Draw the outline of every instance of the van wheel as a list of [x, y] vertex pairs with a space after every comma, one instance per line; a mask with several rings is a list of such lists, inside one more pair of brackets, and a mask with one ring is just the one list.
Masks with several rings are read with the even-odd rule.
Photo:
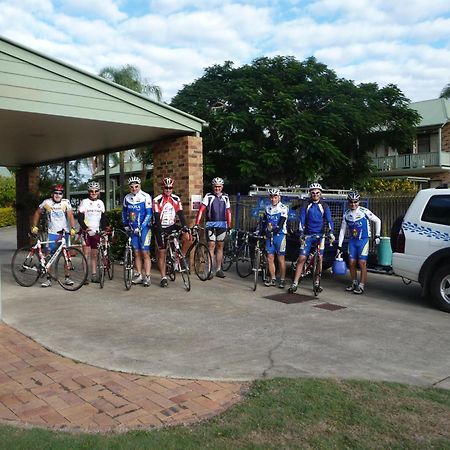
[[450, 265], [445, 265], [442, 267], [438, 268], [433, 276], [431, 281], [430, 290], [431, 298], [436, 307], [441, 310], [450, 313]]
[[404, 217], [404, 215], [401, 215], [395, 220], [391, 228], [390, 239], [391, 247], [393, 252], [396, 252], [396, 248], [398, 235], [400, 231], [401, 227]]

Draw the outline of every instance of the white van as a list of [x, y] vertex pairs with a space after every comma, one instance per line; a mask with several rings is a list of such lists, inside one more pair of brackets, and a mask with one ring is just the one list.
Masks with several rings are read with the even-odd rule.
[[450, 313], [450, 189], [437, 188], [420, 190], [411, 204], [404, 217], [399, 232], [392, 238], [393, 254], [392, 264], [394, 273], [406, 279], [421, 283], [425, 296], [430, 298], [439, 309]]

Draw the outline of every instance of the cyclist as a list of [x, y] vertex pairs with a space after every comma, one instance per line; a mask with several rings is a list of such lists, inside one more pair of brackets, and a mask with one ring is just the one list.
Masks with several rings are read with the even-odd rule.
[[284, 289], [285, 285], [286, 263], [285, 264], [286, 236], [287, 232], [286, 225], [288, 214], [288, 207], [281, 203], [281, 194], [280, 189], [272, 188], [268, 190], [271, 204], [265, 207], [264, 213], [261, 222], [260, 231], [266, 235], [266, 237], [271, 238], [266, 240], [266, 247], [268, 262], [269, 273], [270, 277], [265, 282], [265, 286], [276, 286], [275, 253], [279, 264], [280, 274], [280, 279], [279, 288]]
[[[215, 275], [220, 278], [226, 278], [222, 268], [224, 242], [227, 230], [231, 227], [231, 211], [229, 198], [227, 194], [223, 192], [224, 180], [219, 177], [215, 177], [212, 181], [213, 193], [207, 193], [203, 199], [196, 218], [195, 225], [198, 226], [204, 212], [206, 212], [206, 232], [208, 244], [208, 248], [215, 268]], [[213, 276], [213, 272], [211, 272], [211, 279]]]
[[[141, 179], [136, 176], [131, 176], [128, 180], [130, 192], [124, 197], [122, 211], [122, 219], [125, 231], [133, 233], [132, 240], [132, 244], [135, 256], [135, 266], [136, 272], [132, 284], [142, 284], [146, 287], [151, 284], [150, 274], [151, 268], [151, 261], [149, 252], [151, 237], [150, 223], [152, 216], [152, 199], [150, 195], [141, 190]], [[142, 276], [142, 267], [145, 272]]]
[[[333, 233], [334, 225], [331, 215], [330, 209], [326, 203], [321, 200], [322, 192], [322, 186], [318, 183], [312, 183], [309, 187], [310, 198], [306, 205], [303, 205], [300, 210], [299, 230], [301, 235], [300, 239], [301, 243], [300, 250], [300, 254], [297, 263], [294, 279], [292, 284], [288, 290], [291, 293], [296, 292], [298, 285], [307, 256], [310, 253], [311, 247], [317, 243], [317, 241], [314, 235], [324, 235], [325, 223], [326, 222], [330, 231], [329, 235], [330, 243], [336, 239]], [[321, 267], [324, 250], [324, 243], [325, 239], [321, 237], [320, 250], [320, 265]], [[322, 287], [318, 286], [318, 292], [323, 291]], [[319, 280], [315, 280], [315, 284], [319, 284]]]
[[[33, 215], [32, 219], [31, 234], [38, 234], [38, 225], [41, 214], [45, 214], [47, 219], [48, 243], [46, 251], [51, 252], [55, 252], [59, 236], [58, 232], [62, 230], [70, 231], [70, 236], [75, 236], [76, 232], [75, 227], [75, 220], [72, 207], [69, 200], [63, 198], [63, 186], [57, 183], [52, 190], [51, 197], [44, 200], [38, 207]], [[75, 284], [66, 272], [64, 283], [69, 286]], [[40, 285], [44, 288], [52, 286], [52, 282], [50, 277]], [[67, 241], [69, 241], [69, 235], [66, 234]]]
[[100, 191], [100, 184], [95, 181], [90, 181], [87, 186], [88, 190], [88, 197], [82, 200], [78, 208], [78, 221], [81, 227], [83, 234], [83, 251], [91, 266], [91, 282], [96, 283], [98, 282], [96, 270], [97, 266], [97, 250], [100, 239], [99, 231], [106, 228], [106, 222], [105, 207], [103, 201], [99, 199]]
[[[349, 207], [344, 213], [339, 234], [338, 247], [338, 253], [342, 253], [342, 245], [345, 235], [347, 227], [350, 234], [348, 247], [349, 259], [349, 268], [352, 279], [352, 284], [346, 287], [346, 291], [356, 294], [363, 294], [367, 277], [367, 261], [369, 249], [369, 239], [371, 235], [370, 226], [371, 220], [375, 225], [375, 243], [377, 246], [380, 242], [381, 220], [373, 213], [369, 210], [359, 205], [360, 195], [358, 192], [354, 191], [348, 194], [347, 198]], [[360, 281], [358, 284], [356, 264], [358, 260], [360, 271]]]
[[153, 203], [153, 207], [155, 227], [155, 235], [158, 248], [157, 258], [159, 271], [161, 276], [160, 286], [164, 288], [168, 286], [166, 271], [167, 243], [163, 236], [170, 234], [172, 231], [181, 229], [177, 223], [177, 216], [184, 232], [182, 239], [183, 243], [189, 243], [189, 236], [185, 218], [180, 197], [173, 193], [174, 179], [167, 177], [162, 180], [162, 185], [163, 193], [155, 197]]

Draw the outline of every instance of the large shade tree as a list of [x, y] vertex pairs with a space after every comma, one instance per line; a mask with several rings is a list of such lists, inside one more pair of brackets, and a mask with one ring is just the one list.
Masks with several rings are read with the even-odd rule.
[[450, 98], [450, 83], [448, 83], [442, 90], [440, 94], [440, 98]]
[[382, 141], [397, 149], [409, 148], [415, 134], [415, 126], [419, 118], [416, 112], [408, 107], [409, 101], [395, 85], [380, 88], [374, 83], [355, 85], [352, 81], [340, 78], [325, 65], [310, 57], [301, 63], [292, 57], [277, 56], [273, 58], [258, 58], [251, 64], [236, 68], [229, 62], [207, 68], [203, 76], [178, 92], [171, 104], [176, 107], [206, 120], [209, 125], [203, 134], [205, 154], [205, 176], [225, 176], [231, 185], [230, 190], [246, 190], [251, 183], [281, 185], [304, 184], [308, 181], [320, 179], [330, 187], [348, 187], [366, 179], [370, 174], [372, 166], [367, 152]]

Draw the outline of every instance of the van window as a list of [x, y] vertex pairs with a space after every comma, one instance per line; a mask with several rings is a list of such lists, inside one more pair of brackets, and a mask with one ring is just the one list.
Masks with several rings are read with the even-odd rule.
[[441, 195], [437, 196], [432, 196], [429, 200], [422, 215], [422, 221], [445, 225], [450, 225], [450, 195]]

